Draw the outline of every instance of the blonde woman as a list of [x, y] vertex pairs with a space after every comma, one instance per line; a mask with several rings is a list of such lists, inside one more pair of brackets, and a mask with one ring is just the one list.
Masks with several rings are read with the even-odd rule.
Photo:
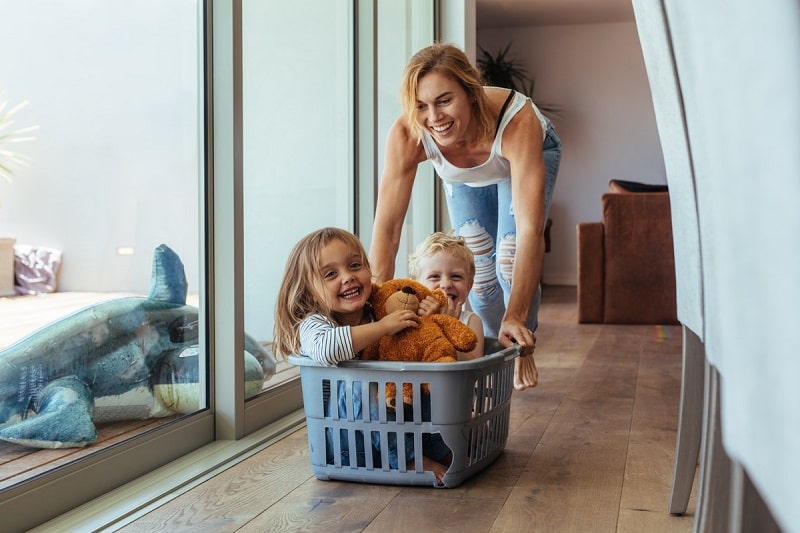
[[457, 235], [462, 236], [475, 257], [476, 275], [469, 299], [472, 308], [482, 319], [486, 337], [496, 337], [504, 347], [516, 343], [523, 347], [522, 356], [515, 360], [514, 386], [519, 390], [537, 385], [538, 375], [533, 358], [538, 310], [541, 294], [539, 285], [545, 248], [544, 229], [560, 161], [561, 143], [552, 125], [527, 96], [506, 89], [483, 86], [480, 75], [462, 51], [455, 46], [437, 43], [420, 50], [409, 61], [404, 72], [401, 93], [404, 114], [396, 120], [388, 133], [384, 168], [379, 188], [370, 254], [375, 279], [380, 282], [392, 278], [402, 230], [418, 165], [429, 159], [444, 184], [451, 224]]

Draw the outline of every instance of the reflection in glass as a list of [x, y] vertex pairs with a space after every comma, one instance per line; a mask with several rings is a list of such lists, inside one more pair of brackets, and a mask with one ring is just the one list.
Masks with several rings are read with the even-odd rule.
[[163, 245], [155, 250], [150, 291], [147, 297], [117, 298], [90, 306], [49, 324], [0, 352], [0, 440], [41, 448], [81, 447], [95, 442], [97, 435], [95, 423], [154, 418], [193, 412], [200, 408], [198, 309], [185, 305], [187, 285], [183, 265], [175, 252]]

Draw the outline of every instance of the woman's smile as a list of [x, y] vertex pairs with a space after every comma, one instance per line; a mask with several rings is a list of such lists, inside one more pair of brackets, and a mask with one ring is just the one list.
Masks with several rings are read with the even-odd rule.
[[450, 121], [443, 125], [432, 125], [428, 128], [436, 135], [446, 136], [451, 130], [453, 125], [454, 125], [454, 121]]

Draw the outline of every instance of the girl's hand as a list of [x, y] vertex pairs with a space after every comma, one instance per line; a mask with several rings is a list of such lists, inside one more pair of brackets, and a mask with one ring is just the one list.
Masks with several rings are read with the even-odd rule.
[[380, 320], [379, 323], [385, 330], [384, 335], [391, 335], [399, 332], [409, 327], [418, 327], [420, 319], [413, 311], [407, 310], [399, 310], [389, 314]]

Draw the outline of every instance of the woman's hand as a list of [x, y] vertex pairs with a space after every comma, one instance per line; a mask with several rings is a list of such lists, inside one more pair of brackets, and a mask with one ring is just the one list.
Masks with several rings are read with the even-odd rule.
[[501, 324], [498, 336], [498, 341], [505, 347], [509, 347], [514, 344], [517, 344], [522, 348], [520, 356], [526, 356], [532, 354], [534, 350], [536, 341], [535, 336], [525, 323], [516, 321], [504, 320]]

